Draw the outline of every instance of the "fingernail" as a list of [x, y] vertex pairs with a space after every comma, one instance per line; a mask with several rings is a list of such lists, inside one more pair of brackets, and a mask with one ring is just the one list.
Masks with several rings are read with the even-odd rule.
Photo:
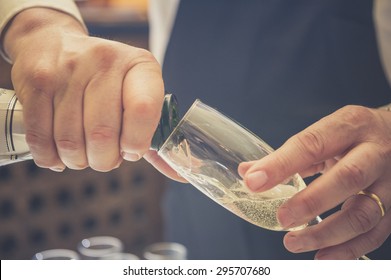
[[277, 214], [278, 221], [282, 227], [287, 229], [293, 227], [295, 222], [295, 219], [292, 214], [290, 208], [282, 206], [281, 206], [278, 211], [278, 216]]
[[262, 171], [257, 171], [255, 172], [250, 174], [246, 176], [246, 183], [249, 188], [254, 191], [259, 191], [266, 183], [268, 179], [266, 172]]
[[53, 167], [49, 169], [55, 172], [59, 172], [59, 173], [64, 171], [66, 169], [63, 167]]
[[124, 158], [120, 157], [117, 164], [114, 168], [115, 169], [119, 168], [121, 165], [123, 161], [123, 159]]
[[137, 161], [141, 158], [138, 154], [134, 153], [130, 153], [122, 152], [121, 154], [123, 158], [124, 159], [128, 161]]
[[294, 235], [287, 235], [284, 240], [284, 245], [290, 252], [294, 252], [295, 253], [303, 251], [304, 246], [303, 245], [302, 239]]

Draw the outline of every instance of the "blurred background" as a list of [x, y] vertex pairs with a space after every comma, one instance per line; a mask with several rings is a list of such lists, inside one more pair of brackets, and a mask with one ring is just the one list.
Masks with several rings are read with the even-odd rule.
[[[136, 163], [123, 163], [120, 168], [108, 173], [101, 173], [88, 169], [81, 171], [66, 170], [62, 173], [57, 173], [36, 167], [32, 161], [23, 162], [0, 167], [0, 259], [31, 259], [35, 253], [48, 249], [61, 248], [76, 250], [78, 242], [87, 237], [105, 235], [117, 237], [124, 243], [124, 251], [135, 254], [140, 257], [143, 249], [149, 244], [161, 241], [163, 223], [160, 211], [160, 201], [166, 185], [165, 178], [147, 163], [142, 160]], [[147, 0], [89, 0], [87, 1], [77, 1], [91, 35], [112, 39], [148, 49]], [[10, 73], [11, 66], [1, 60], [0, 65], [0, 88], [12, 88]]]

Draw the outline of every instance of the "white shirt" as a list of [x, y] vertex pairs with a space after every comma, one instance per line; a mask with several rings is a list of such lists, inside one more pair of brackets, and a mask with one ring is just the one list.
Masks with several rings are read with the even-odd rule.
[[391, 85], [391, 0], [376, 0], [374, 3], [374, 18], [377, 36], [380, 54], [382, 63], [389, 81]]
[[165, 52], [176, 16], [177, 10], [180, 0], [167, 0], [163, 1], [159, 0], [149, 0], [149, 23], [150, 27], [149, 40], [149, 46], [150, 50], [154, 55], [161, 65], [163, 62]]

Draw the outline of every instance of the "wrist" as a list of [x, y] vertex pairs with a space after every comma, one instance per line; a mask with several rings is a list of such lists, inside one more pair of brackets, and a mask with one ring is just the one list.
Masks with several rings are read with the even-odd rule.
[[[83, 25], [75, 18], [65, 13], [49, 8], [29, 8], [17, 14], [9, 23], [4, 33], [2, 40], [4, 53], [13, 61], [17, 55], [18, 51], [25, 48], [29, 45], [27, 40], [34, 38], [35, 35], [43, 35], [45, 31], [52, 29], [58, 32], [62, 31], [77, 34], [87, 34], [87, 32]], [[43, 39], [46, 40], [50, 40], [49, 36]]]

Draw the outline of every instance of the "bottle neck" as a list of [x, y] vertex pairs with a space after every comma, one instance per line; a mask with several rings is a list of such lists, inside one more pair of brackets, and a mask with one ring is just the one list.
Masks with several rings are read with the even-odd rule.
[[178, 104], [175, 95], [168, 93], [166, 93], [163, 104], [160, 121], [152, 139], [151, 145], [151, 149], [158, 151], [162, 146], [176, 126], [177, 126], [180, 119], [178, 111]]

